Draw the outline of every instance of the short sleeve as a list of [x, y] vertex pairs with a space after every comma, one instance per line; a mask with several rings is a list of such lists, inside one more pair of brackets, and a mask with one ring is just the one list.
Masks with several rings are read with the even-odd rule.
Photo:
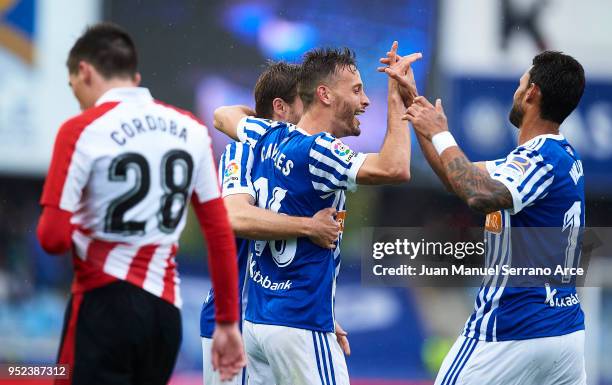
[[254, 198], [256, 197], [251, 178], [251, 172], [254, 158], [252, 149], [248, 144], [233, 142], [226, 146], [226, 148], [221, 157], [219, 164], [219, 183], [220, 183], [223, 197], [236, 194], [249, 194]]
[[487, 169], [491, 168], [490, 173], [492, 178], [502, 183], [507, 187], [513, 198], [513, 207], [510, 211], [511, 214], [517, 214], [525, 207], [530, 205], [538, 199], [546, 195], [554, 179], [553, 165], [546, 162], [542, 156], [537, 150], [519, 147], [510, 154], [501, 162], [497, 165], [487, 165]]
[[493, 176], [495, 169], [503, 163], [504, 163], [505, 159], [506, 158], [502, 158], [500, 159], [488, 161], [485, 161], [485, 166], [488, 173], [492, 176]]
[[324, 134], [316, 136], [310, 149], [309, 154], [309, 173], [314, 189], [318, 191], [322, 194], [326, 194], [338, 190], [344, 190], [355, 191], [357, 186], [356, 179], [358, 171], [365, 160], [366, 154], [355, 152], [340, 140], [328, 134]]
[[279, 125], [277, 122], [266, 119], [262, 119], [248, 116], [240, 120], [237, 127], [237, 135], [240, 142], [249, 144], [250, 146], [254, 147], [258, 140], [269, 130]]

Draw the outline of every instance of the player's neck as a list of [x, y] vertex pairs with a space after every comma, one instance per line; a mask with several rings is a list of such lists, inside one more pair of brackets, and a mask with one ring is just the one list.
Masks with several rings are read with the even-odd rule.
[[314, 108], [309, 110], [303, 114], [300, 120], [297, 124], [297, 126], [308, 133], [308, 134], [315, 135], [322, 132], [330, 132], [331, 120], [329, 111], [323, 111]]
[[121, 78], [111, 78], [113, 79], [106, 80], [98, 85], [96, 92], [97, 97], [96, 100], [97, 100], [101, 97], [107, 92], [112, 89], [119, 88], [124, 88], [137, 87], [138, 85], [134, 80]]
[[531, 118], [525, 116], [520, 128], [519, 133], [518, 141], [518, 145], [521, 145], [534, 138], [540, 135], [551, 134], [555, 135], [559, 134], [559, 124], [551, 121], [542, 119], [538, 116]]

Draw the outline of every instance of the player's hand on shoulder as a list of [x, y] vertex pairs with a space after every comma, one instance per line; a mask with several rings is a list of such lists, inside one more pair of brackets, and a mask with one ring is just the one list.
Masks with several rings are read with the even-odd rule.
[[335, 218], [337, 211], [333, 208], [326, 208], [317, 212], [312, 218], [311, 228], [309, 238], [312, 242], [323, 248], [332, 249], [336, 247], [334, 242], [338, 239], [340, 228], [340, 226]]
[[443, 109], [441, 100], [437, 98], [435, 107], [425, 97], [419, 96], [414, 99], [414, 103], [407, 109], [407, 114], [403, 117], [411, 122], [415, 130], [430, 140], [436, 134], [441, 132], [448, 131], [447, 119]]
[[246, 357], [243, 346], [242, 338], [236, 322], [231, 323], [217, 323], [215, 329], [213, 336], [212, 349], [212, 360], [213, 368], [219, 372], [222, 381], [230, 380], [239, 373], [246, 364]]

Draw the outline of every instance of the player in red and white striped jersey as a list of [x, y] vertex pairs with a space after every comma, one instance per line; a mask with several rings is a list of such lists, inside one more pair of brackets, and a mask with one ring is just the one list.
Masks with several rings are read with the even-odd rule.
[[238, 315], [237, 271], [234, 239], [220, 193], [207, 128], [190, 113], [156, 101], [146, 88], [140, 88], [135, 46], [128, 34], [113, 24], [100, 24], [88, 29], [72, 48], [68, 60], [70, 84], [84, 112], [63, 124], [58, 133], [41, 201], [44, 210], [37, 231], [42, 247], [50, 253], [60, 253], [72, 249], [75, 272], [58, 361], [72, 366], [72, 383], [111, 383], [116, 384], [167, 383], [173, 368], [181, 338], [179, 279], [175, 261], [179, 237], [186, 220], [187, 204], [191, 201], [208, 242], [213, 285], [217, 294], [216, 320], [218, 324], [213, 339], [213, 361], [223, 377], [230, 378], [244, 366], [244, 354], [237, 325]]

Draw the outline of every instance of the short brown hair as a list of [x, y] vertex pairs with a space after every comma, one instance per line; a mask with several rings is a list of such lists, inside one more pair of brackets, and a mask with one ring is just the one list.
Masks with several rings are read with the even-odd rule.
[[283, 61], [275, 62], [269, 61], [265, 70], [259, 77], [254, 88], [255, 106], [255, 110], [258, 117], [267, 119], [271, 119], [273, 115], [273, 107], [272, 103], [275, 98], [281, 98], [287, 103], [292, 103], [295, 99], [297, 95], [297, 84], [300, 65], [287, 63]]
[[317, 48], [307, 52], [304, 56], [304, 59], [301, 68], [299, 79], [298, 91], [304, 105], [304, 111], [311, 105], [314, 100], [315, 93], [317, 88], [320, 83], [326, 80], [332, 75], [344, 68], [348, 68], [352, 70], [356, 68], [355, 52], [345, 46], [344, 48]]
[[78, 39], [70, 50], [66, 64], [71, 74], [76, 74], [78, 71], [79, 61], [85, 61], [91, 64], [101, 75], [107, 79], [114, 77], [133, 77], [137, 72], [138, 61], [136, 48], [133, 41], [127, 32], [120, 27], [112, 23], [105, 22], [96, 24], [87, 28], [83, 35]]

